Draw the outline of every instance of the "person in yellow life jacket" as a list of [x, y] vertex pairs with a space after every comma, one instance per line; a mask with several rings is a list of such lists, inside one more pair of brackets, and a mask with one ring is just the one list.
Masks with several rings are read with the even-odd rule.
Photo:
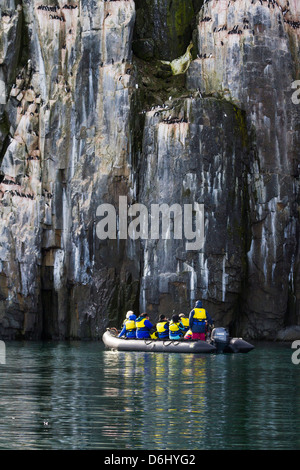
[[133, 312], [129, 311], [131, 312], [127, 312], [126, 318], [123, 324], [123, 327], [121, 331], [117, 337], [121, 337], [125, 335], [126, 338], [136, 338], [136, 323], [135, 325], [136, 316]]
[[128, 320], [131, 315], [134, 315], [134, 312], [132, 311], [127, 311], [126, 316], [123, 322], [123, 325], [121, 326], [124, 326], [125, 322]]
[[173, 314], [172, 319], [169, 325], [169, 338], [175, 340], [180, 339], [183, 337], [184, 333], [184, 327], [181, 322], [180, 319], [179, 315], [174, 315]]
[[180, 320], [184, 327], [185, 334], [188, 331], [189, 327], [189, 319], [185, 314], [181, 313], [180, 315], [179, 313]]
[[156, 328], [159, 340], [160, 339], [168, 339], [169, 337], [169, 322], [165, 315], [160, 315], [159, 320], [160, 321], [156, 324]]
[[152, 323], [149, 320], [149, 315], [146, 313], [142, 313], [136, 320], [135, 325], [136, 323], [136, 337], [139, 339], [150, 338], [150, 331], [153, 327]]
[[189, 326], [192, 332], [192, 339], [199, 339], [205, 341], [205, 336], [207, 323], [211, 325], [213, 324], [213, 320], [208, 313], [202, 306], [202, 302], [198, 300], [195, 305], [194, 309], [192, 309], [189, 315]]

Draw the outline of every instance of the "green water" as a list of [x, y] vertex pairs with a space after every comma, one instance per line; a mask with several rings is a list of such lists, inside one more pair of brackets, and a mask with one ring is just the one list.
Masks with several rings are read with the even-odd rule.
[[211, 449], [300, 449], [300, 365], [293, 364], [291, 358], [293, 351], [289, 345], [256, 345], [255, 350], [247, 354], [225, 355], [206, 355], [112, 352], [105, 349], [102, 343], [52, 343], [8, 342], [6, 346], [6, 364], [0, 364], [0, 449], [63, 449], [67, 450], [78, 449], [192, 450]]

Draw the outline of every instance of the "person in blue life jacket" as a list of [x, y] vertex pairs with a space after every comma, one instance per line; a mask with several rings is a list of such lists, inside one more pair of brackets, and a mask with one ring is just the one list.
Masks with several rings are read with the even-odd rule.
[[178, 314], [176, 314], [172, 316], [172, 319], [169, 325], [169, 338], [173, 340], [177, 340], [183, 338], [185, 332], [184, 327], [181, 322]]
[[150, 338], [150, 332], [153, 327], [154, 327], [150, 321], [149, 320], [149, 315], [146, 313], [142, 313], [136, 320], [135, 325], [136, 323], [136, 338], [140, 339], [149, 338]]
[[125, 335], [126, 338], [136, 338], [136, 326], [135, 322], [136, 320], [136, 316], [132, 311], [128, 311], [126, 315], [126, 318], [123, 324], [123, 326], [120, 333], [119, 333], [118, 337], [121, 337]]
[[179, 317], [181, 322], [184, 327], [185, 334], [189, 329], [189, 319], [185, 314], [181, 313], [180, 315], [179, 313]]
[[169, 337], [169, 320], [163, 314], [159, 316], [159, 321], [156, 325], [156, 329], [158, 336], [159, 339], [168, 339]]
[[191, 311], [189, 315], [189, 327], [192, 332], [192, 339], [199, 339], [205, 341], [205, 337], [207, 324], [213, 325], [213, 320], [206, 310], [203, 308], [202, 301], [198, 300], [195, 304], [195, 307]]

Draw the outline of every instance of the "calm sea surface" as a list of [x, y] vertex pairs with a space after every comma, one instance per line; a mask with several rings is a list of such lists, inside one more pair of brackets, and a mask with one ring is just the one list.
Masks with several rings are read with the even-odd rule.
[[223, 355], [205, 355], [113, 352], [105, 349], [102, 343], [90, 342], [59, 343], [49, 342], [7, 342], [6, 347], [6, 364], [0, 364], [0, 449], [63, 449], [67, 450], [78, 449], [192, 450], [211, 449], [300, 449], [300, 365], [293, 364], [291, 359], [293, 351], [289, 345], [258, 345], [249, 354]]

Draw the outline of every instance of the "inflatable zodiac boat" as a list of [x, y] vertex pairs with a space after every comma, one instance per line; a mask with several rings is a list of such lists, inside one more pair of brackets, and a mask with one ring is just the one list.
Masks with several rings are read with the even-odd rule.
[[210, 339], [206, 341], [196, 340], [179, 340], [143, 339], [133, 339], [119, 338], [116, 330], [112, 329], [107, 329], [102, 338], [105, 345], [112, 350], [125, 351], [131, 351], [181, 353], [247, 353], [255, 347], [241, 338], [231, 338], [225, 328], [214, 328], [211, 333]]

